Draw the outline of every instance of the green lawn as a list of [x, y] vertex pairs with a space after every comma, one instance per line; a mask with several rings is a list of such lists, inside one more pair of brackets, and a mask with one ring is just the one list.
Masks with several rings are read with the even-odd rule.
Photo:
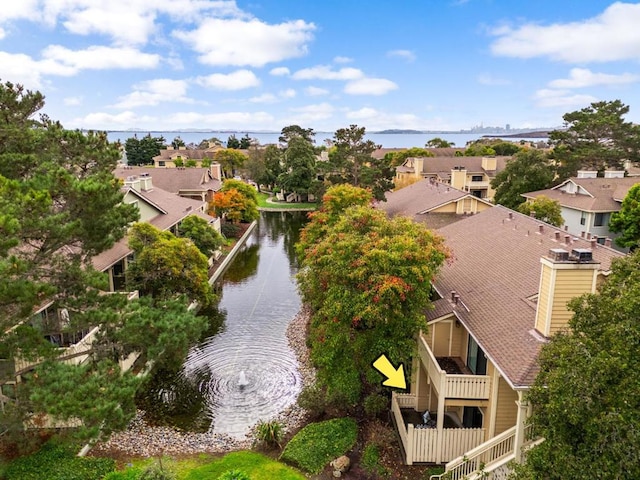
[[274, 195], [271, 202], [266, 202], [270, 195], [266, 193], [258, 193], [258, 208], [267, 208], [290, 209], [316, 209], [319, 204], [313, 203], [298, 203], [276, 202]]
[[305, 480], [305, 476], [290, 467], [286, 466], [263, 455], [249, 451], [240, 451], [227, 454], [222, 458], [209, 464], [193, 469], [183, 478], [186, 480], [217, 479], [222, 474], [230, 470], [238, 470], [244, 472], [253, 480]]

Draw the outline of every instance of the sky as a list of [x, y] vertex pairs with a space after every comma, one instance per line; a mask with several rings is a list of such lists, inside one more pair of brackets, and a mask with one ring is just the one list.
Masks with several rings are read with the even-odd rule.
[[367, 0], [6, 0], [0, 9], [0, 80], [44, 93], [46, 105], [42, 111], [68, 128], [107, 130], [137, 129], [156, 131], [187, 129], [254, 131], [278, 131], [291, 124], [328, 133], [355, 124], [371, 132], [387, 129], [403, 129], [455, 131], [480, 125], [519, 128], [559, 127], [563, 114], [587, 107], [593, 102], [619, 99], [631, 108], [626, 120], [640, 122], [640, 2], [587, 0]]

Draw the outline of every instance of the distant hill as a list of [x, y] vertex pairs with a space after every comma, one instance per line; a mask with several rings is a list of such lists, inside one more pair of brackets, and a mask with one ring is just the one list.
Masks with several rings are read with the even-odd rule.
[[379, 134], [421, 134], [428, 133], [423, 131], [418, 130], [404, 129], [387, 129], [389, 130], [385, 130], [374, 132], [372, 133]]
[[548, 138], [551, 130], [544, 130], [540, 131], [523, 132], [511, 134], [486, 134], [481, 137], [486, 138]]

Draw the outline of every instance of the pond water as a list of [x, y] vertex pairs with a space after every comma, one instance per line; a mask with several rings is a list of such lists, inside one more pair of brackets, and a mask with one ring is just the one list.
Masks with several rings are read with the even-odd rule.
[[295, 401], [301, 389], [301, 380], [295, 355], [288, 345], [286, 331], [288, 324], [299, 311], [301, 304], [295, 280], [297, 269], [294, 248], [300, 229], [306, 220], [306, 212], [262, 212], [258, 224], [217, 285], [221, 300], [216, 310], [210, 314], [212, 330], [206, 338], [191, 348], [184, 365], [174, 369], [166, 366], [156, 370], [141, 405], [155, 422], [170, 423], [188, 431], [211, 431], [241, 439], [257, 421], [271, 419]]

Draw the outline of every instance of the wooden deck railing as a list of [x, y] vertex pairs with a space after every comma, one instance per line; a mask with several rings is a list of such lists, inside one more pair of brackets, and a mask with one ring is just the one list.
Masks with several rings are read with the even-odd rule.
[[[446, 398], [481, 399], [485, 400], [489, 398], [490, 390], [490, 376], [484, 375], [449, 374], [442, 370], [427, 343], [423, 335], [419, 335], [419, 353], [421, 360], [426, 367], [427, 373], [431, 380], [432, 385], [436, 390], [439, 396]], [[443, 376], [445, 380], [446, 387], [444, 392], [439, 391]]]
[[439, 463], [459, 456], [481, 443], [484, 438], [485, 433], [484, 429], [472, 428], [446, 428], [440, 433], [436, 428], [416, 428], [411, 423], [406, 427], [400, 408], [413, 408], [415, 404], [415, 396], [410, 394], [397, 394], [393, 392], [392, 397], [392, 411], [405, 454], [405, 463], [409, 465], [418, 462]]

